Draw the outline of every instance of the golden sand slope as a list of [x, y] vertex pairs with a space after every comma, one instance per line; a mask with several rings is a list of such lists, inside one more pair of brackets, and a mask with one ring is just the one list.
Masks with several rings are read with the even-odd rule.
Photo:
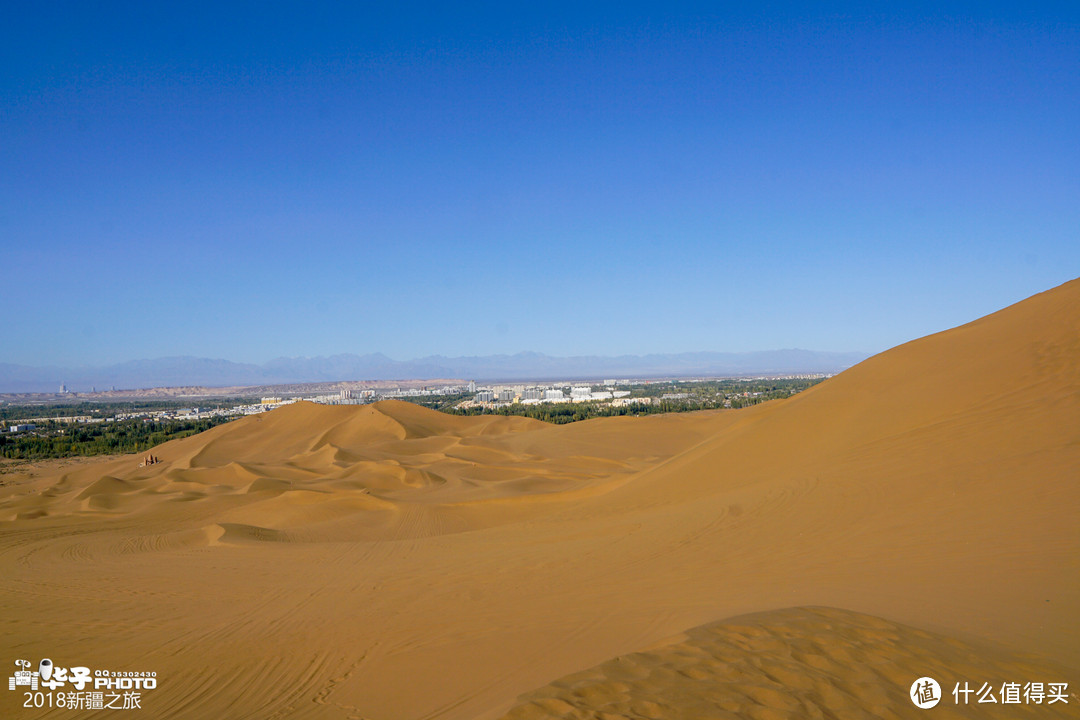
[[[157, 672], [162, 682], [142, 700], [146, 716], [205, 718], [493, 718], [506, 712], [559, 715], [564, 702], [600, 718], [602, 700], [623, 716], [693, 717], [698, 701], [749, 717], [822, 716], [924, 716], [906, 699], [907, 687], [928, 667], [955, 680], [1050, 681], [1055, 672], [1080, 689], [1080, 340], [1080, 281], [1074, 281], [981, 320], [883, 353], [795, 398], [746, 410], [598, 420], [558, 427], [516, 418], [446, 416], [399, 402], [357, 407], [290, 406], [155, 448], [161, 463], [139, 469], [133, 456], [29, 477], [4, 475], [0, 498], [0, 612], [9, 662], [17, 658]], [[588, 693], [529, 692], [591, 667]], [[687, 630], [749, 613], [808, 606], [839, 608], [767, 614], [732, 626]], [[616, 656], [649, 670], [640, 685], [610, 674]], [[0, 717], [21, 717], [20, 698], [9, 692], [0, 703]], [[709, 681], [718, 659], [746, 672]], [[993, 646], [985, 665], [960, 657]], [[666, 639], [668, 650], [633, 655]], [[660, 697], [667, 677], [678, 699]], [[656, 707], [633, 704], [654, 691]], [[705, 665], [681, 666], [688, 652]], [[944, 703], [930, 713], [960, 712]], [[669, 638], [685, 632], [681, 650]]]

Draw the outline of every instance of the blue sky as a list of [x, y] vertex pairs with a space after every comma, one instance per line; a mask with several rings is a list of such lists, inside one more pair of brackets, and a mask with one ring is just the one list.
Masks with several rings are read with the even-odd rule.
[[706, 5], [489, 5], [278, 6], [272, 3], [186, 4], [163, 10], [150, 3], [24, 4], [7, 8], [0, 32], [0, 362], [76, 365], [183, 354], [260, 363], [273, 357], [382, 352], [396, 358], [537, 351], [558, 355], [798, 348], [873, 352], [973, 319], [1080, 275], [1080, 13], [986, 4], [875, 14], [842, 6], [768, 4], [764, 10], [719, 11]]

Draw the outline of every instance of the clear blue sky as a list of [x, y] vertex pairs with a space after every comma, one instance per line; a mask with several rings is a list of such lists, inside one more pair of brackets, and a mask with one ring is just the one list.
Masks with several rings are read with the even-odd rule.
[[1080, 275], [1080, 9], [1074, 4], [1054, 13], [983, 3], [889, 14], [816, 4], [722, 11], [702, 6], [493, 4], [432, 7], [389, 3], [310, 7], [302, 3], [107, 3], [8, 3], [0, 29], [0, 362], [75, 365], [182, 354], [258, 362], [275, 357], [380, 351], [396, 358], [537, 351], [558, 355], [798, 348], [875, 351], [970, 320]]

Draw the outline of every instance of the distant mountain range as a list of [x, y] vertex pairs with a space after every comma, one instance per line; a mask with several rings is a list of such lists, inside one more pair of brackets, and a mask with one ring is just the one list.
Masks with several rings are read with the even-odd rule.
[[850, 352], [823, 352], [791, 349], [742, 353], [704, 352], [644, 355], [555, 357], [534, 352], [474, 357], [431, 356], [409, 361], [396, 361], [380, 353], [364, 355], [348, 354], [311, 358], [279, 358], [260, 365], [185, 356], [131, 361], [105, 367], [34, 367], [0, 363], [0, 393], [56, 392], [64, 382], [71, 391], [168, 387], [200, 385], [214, 387], [356, 380], [407, 380], [449, 378], [492, 380], [596, 379], [606, 378], [838, 372], [866, 358], [867, 354]]

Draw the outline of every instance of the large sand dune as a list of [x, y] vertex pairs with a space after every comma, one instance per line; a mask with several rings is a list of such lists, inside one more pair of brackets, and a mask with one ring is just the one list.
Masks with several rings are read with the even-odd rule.
[[[361, 407], [290, 406], [157, 447], [158, 464], [140, 468], [135, 456], [59, 469], [33, 476], [0, 475], [0, 604], [6, 660], [52, 658], [57, 664], [157, 672], [160, 687], [143, 694], [142, 716], [165, 718], [323, 718], [752, 717], [1080, 717], [1080, 280], [1072, 282], [967, 325], [895, 348], [791, 399], [744, 410], [597, 420], [557, 427], [518, 418], [448, 416], [396, 401]], [[1036, 706], [955, 705], [950, 690], [962, 682], [1069, 682], [1070, 702]], [[947, 696], [933, 711], [919, 710], [906, 698], [910, 683], [924, 674], [938, 678]], [[22, 709], [22, 693], [5, 693], [0, 717], [38, 717], [42, 711]], [[50, 717], [98, 717], [102, 711], [54, 711]]]

